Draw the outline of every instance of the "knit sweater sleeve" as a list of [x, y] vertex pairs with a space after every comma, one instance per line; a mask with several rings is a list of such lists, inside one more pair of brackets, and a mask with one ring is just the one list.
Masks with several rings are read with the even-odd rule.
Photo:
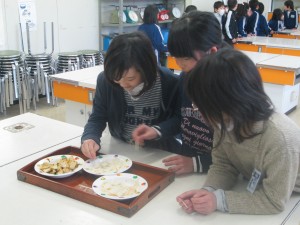
[[[225, 151], [226, 147], [230, 147], [230, 145], [224, 144], [222, 144], [212, 150], [212, 164], [209, 169], [206, 181], [204, 185], [204, 188], [208, 186], [214, 188], [215, 190], [220, 189], [227, 190], [233, 187], [236, 182], [237, 178], [238, 178], [239, 172], [232, 164], [227, 156], [226, 152]], [[214, 141], [215, 143], [217, 138], [214, 135]]]
[[[295, 185], [299, 166], [299, 154], [293, 151], [288, 143], [284, 143], [281, 145], [277, 145], [264, 159], [263, 168], [264, 172], [261, 184], [257, 187], [255, 192], [252, 194], [246, 190], [242, 192], [230, 191], [225, 191], [225, 196], [229, 212], [232, 213], [259, 214], [273, 214], [278, 213], [284, 210], [286, 204], [290, 197]], [[288, 149], [283, 153], [282, 149]]]
[[[255, 155], [254, 168], [261, 172], [260, 181], [252, 194], [246, 189], [239, 191], [230, 190], [235, 182], [235, 179], [239, 172], [243, 172], [232, 166], [237, 164], [241, 169], [246, 167], [243, 163], [249, 161], [245, 159], [250, 155], [246, 151], [247, 146], [244, 148], [236, 148], [234, 152], [227, 150], [231, 148], [235, 148], [233, 143], [222, 144], [213, 151], [213, 164], [209, 171], [207, 180], [204, 186], [208, 186], [216, 189], [221, 189], [225, 190], [225, 198], [229, 213], [254, 214], [274, 214], [283, 211], [296, 185], [299, 184], [299, 142], [294, 135], [299, 135], [299, 131], [289, 129], [288, 124], [283, 132], [272, 132], [264, 136], [261, 140], [257, 139], [259, 142], [257, 149], [247, 149]], [[245, 151], [239, 159], [237, 156], [237, 152], [241, 153]], [[244, 157], [244, 161], [241, 157]]]

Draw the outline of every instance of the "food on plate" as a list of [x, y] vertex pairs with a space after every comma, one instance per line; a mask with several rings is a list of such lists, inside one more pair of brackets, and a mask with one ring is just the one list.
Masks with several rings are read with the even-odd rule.
[[117, 158], [110, 159], [112, 160], [98, 161], [93, 163], [93, 166], [89, 167], [86, 167], [85, 170], [87, 170], [89, 172], [96, 174], [102, 174], [114, 172], [115, 173], [119, 171], [123, 168], [126, 167], [126, 162], [123, 160], [116, 157]]
[[101, 192], [104, 194], [111, 196], [116, 196], [120, 198], [127, 196], [131, 196], [139, 194], [139, 184], [138, 180], [133, 181], [128, 179], [129, 180], [108, 180], [104, 182], [103, 183], [101, 186]]
[[53, 174], [63, 174], [71, 172], [75, 170], [78, 166], [79, 165], [76, 160], [74, 156], [67, 157], [65, 156], [63, 157], [57, 161], [52, 163], [48, 162], [45, 162], [39, 165], [39, 169], [44, 172], [46, 173]]

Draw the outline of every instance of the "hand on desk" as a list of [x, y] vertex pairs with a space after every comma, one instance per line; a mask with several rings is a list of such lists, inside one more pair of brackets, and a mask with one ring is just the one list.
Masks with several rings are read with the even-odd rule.
[[191, 173], [194, 171], [193, 160], [191, 157], [182, 156], [180, 155], [175, 155], [177, 156], [172, 156], [167, 158], [162, 161], [164, 164], [164, 165], [169, 167], [168, 170], [176, 173], [176, 175]]
[[96, 152], [101, 148], [94, 140], [90, 139], [86, 140], [82, 143], [81, 148], [82, 153], [87, 157], [92, 159], [96, 158]]
[[152, 140], [158, 137], [158, 133], [155, 130], [155, 129], [144, 124], [141, 125], [140, 125], [133, 131], [132, 136], [132, 137], [136, 144], [143, 145], [145, 140]]
[[185, 192], [177, 197], [176, 199], [186, 213], [198, 212], [198, 213], [202, 214], [207, 215], [217, 210], [217, 201], [215, 196], [213, 193], [203, 189], [199, 189], [201, 190], [193, 190]]

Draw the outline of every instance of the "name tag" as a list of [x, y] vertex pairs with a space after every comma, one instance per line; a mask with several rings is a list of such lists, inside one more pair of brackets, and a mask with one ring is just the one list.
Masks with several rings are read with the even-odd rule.
[[255, 191], [258, 184], [261, 176], [261, 172], [256, 169], [254, 169], [252, 173], [252, 175], [247, 187], [247, 189], [249, 192], [254, 193], [254, 191]]
[[292, 15], [289, 17], [294, 18], [295, 18], [295, 15]]

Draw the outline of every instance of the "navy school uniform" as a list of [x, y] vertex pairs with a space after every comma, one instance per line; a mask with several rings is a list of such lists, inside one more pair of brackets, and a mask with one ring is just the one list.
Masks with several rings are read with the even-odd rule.
[[245, 16], [240, 18], [237, 21], [238, 31], [238, 35], [242, 37], [247, 37], [247, 33], [246, 28], [247, 19]]
[[298, 26], [298, 15], [297, 11], [293, 10], [292, 11], [288, 12], [290, 11], [284, 11], [284, 25], [287, 29], [291, 29], [299, 27]]
[[225, 39], [226, 42], [232, 45], [232, 39], [234, 39], [238, 37], [238, 29], [236, 20], [235, 11], [229, 10], [229, 11], [226, 17], [225, 24], [223, 24], [223, 32]]
[[271, 30], [276, 32], [284, 29], [284, 26], [283, 21], [277, 20], [270, 20], [268, 24], [268, 25]]
[[138, 27], [138, 30], [143, 32], [148, 36], [152, 43], [156, 56], [159, 62], [159, 53], [164, 52], [165, 52], [168, 50], [166, 45], [164, 44], [164, 40], [160, 27], [156, 24], [143, 24]]
[[257, 29], [257, 36], [269, 36], [269, 29], [266, 19], [263, 15], [259, 14], [259, 17]]
[[248, 34], [253, 34], [257, 35], [257, 30], [259, 19], [259, 13], [256, 11], [254, 11], [252, 15], [249, 17], [248, 17], [246, 26], [246, 30]]

